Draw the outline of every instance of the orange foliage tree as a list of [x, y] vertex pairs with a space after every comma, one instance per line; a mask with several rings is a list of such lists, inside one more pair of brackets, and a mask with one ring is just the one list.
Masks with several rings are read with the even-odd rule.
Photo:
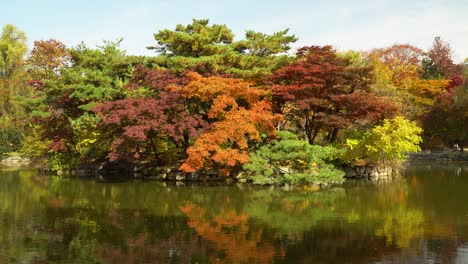
[[271, 104], [267, 98], [269, 94], [266, 90], [254, 87], [250, 83], [237, 79], [217, 77], [203, 77], [196, 73], [189, 73], [190, 83], [182, 88], [184, 96], [192, 102], [188, 106], [191, 110], [202, 114], [211, 124], [211, 129], [201, 135], [187, 151], [188, 157], [179, 169], [186, 172], [193, 172], [203, 167], [209, 167], [218, 169], [223, 173], [227, 175], [239, 165], [249, 161], [248, 152], [250, 146], [255, 143], [261, 143], [264, 139], [274, 137], [275, 131], [275, 125], [282, 117], [271, 113]]

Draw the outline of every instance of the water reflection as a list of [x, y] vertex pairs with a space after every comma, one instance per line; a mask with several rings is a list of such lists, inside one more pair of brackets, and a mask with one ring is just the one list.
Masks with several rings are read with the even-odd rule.
[[387, 183], [349, 182], [342, 186], [317, 191], [309, 189], [290, 191], [244, 185], [222, 186], [175, 186], [152, 182], [148, 183], [134, 182], [112, 184], [93, 181], [41, 176], [32, 171], [2, 171], [0, 177], [0, 263], [237, 263], [347, 263], [351, 262], [400, 263], [428, 262], [461, 263], [467, 260], [468, 228], [468, 193], [468, 164], [423, 164], [410, 165], [404, 178]]

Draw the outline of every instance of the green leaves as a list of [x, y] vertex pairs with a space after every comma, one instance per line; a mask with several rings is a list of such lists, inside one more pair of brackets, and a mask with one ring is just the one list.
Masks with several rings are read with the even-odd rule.
[[262, 184], [289, 183], [295, 184], [304, 183], [326, 184], [327, 183], [339, 183], [343, 182], [344, 173], [334, 168], [333, 165], [327, 162], [337, 156], [338, 150], [332, 147], [323, 147], [309, 144], [305, 141], [297, 139], [296, 135], [285, 131], [277, 131], [278, 138], [267, 145], [261, 147], [255, 152], [250, 154], [250, 162], [244, 165], [243, 168], [255, 183]]
[[14, 25], [8, 24], [3, 27], [2, 34], [0, 37], [0, 77], [9, 77], [13, 74], [14, 70], [21, 66], [23, 62], [23, 59], [26, 54], [27, 49], [26, 42], [26, 36], [24, 32], [19, 30]]
[[153, 36], [158, 43], [157, 46], [147, 48], [152, 49], [163, 54], [169, 54], [176, 56], [197, 57], [218, 54], [230, 48], [223, 45], [232, 43], [234, 36], [230, 29], [223, 25], [216, 25], [208, 26], [209, 20], [207, 19], [200, 19], [202, 20], [193, 19], [193, 23], [186, 26], [180, 25], [182, 24], [177, 25], [175, 30], [162, 30]]
[[153, 59], [154, 64], [160, 67], [171, 69], [177, 72], [182, 72], [186, 70], [193, 70], [203, 75], [232, 74], [237, 77], [244, 78], [251, 78], [264, 77], [280, 67], [288, 65], [292, 62], [292, 58], [285, 53], [290, 49], [290, 44], [298, 39], [293, 35], [288, 35], [288, 29], [269, 35], [249, 30], [246, 34], [246, 39], [237, 42], [233, 42], [234, 35], [226, 25], [209, 25], [209, 19], [199, 20], [194, 19], [192, 24], [186, 25], [177, 25], [176, 30], [162, 30], [154, 35], [158, 45], [149, 48], [163, 54]]

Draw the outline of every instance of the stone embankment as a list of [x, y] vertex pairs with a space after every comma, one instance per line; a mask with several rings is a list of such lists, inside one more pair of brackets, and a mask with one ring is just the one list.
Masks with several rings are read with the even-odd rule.
[[92, 163], [82, 164], [69, 171], [62, 172], [60, 173], [76, 177], [95, 177], [104, 180], [126, 180], [139, 178], [140, 179], [155, 180], [170, 181], [205, 182], [209, 181], [211, 182], [232, 181], [232, 178], [225, 177], [216, 173], [216, 172], [207, 170], [190, 173], [186, 173], [179, 171], [177, 167], [163, 167], [153, 166], [146, 164], [139, 164], [139, 165], [123, 162], [116, 162], [112, 163]]
[[426, 151], [415, 153], [410, 154], [409, 159], [412, 161], [424, 160], [433, 161], [468, 161], [468, 153], [467, 151], [461, 152], [462, 151], [449, 150], [446, 150], [442, 151]]
[[10, 157], [0, 160], [0, 165], [11, 167], [9, 166], [24, 166], [29, 165], [31, 161], [30, 160], [29, 158], [25, 158], [16, 156], [11, 156], [13, 157]]
[[399, 169], [394, 166], [370, 165], [366, 165], [364, 166], [347, 166], [343, 168], [346, 178], [356, 179], [377, 180], [375, 181], [383, 180], [387, 180], [391, 179], [395, 176], [399, 175]]

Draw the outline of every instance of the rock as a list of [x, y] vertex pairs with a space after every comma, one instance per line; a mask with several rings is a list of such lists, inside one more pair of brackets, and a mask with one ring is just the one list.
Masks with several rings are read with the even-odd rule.
[[278, 169], [281, 173], [285, 174], [289, 174], [293, 173], [293, 170], [291, 168], [283, 166], [279, 166], [281, 167], [278, 167]]
[[236, 179], [247, 179], [248, 177], [246, 173], [242, 171], [243, 172], [238, 173], [235, 178]]
[[184, 181], [186, 180], [186, 176], [181, 172], [177, 173], [176, 172], [175, 180], [178, 181]]
[[225, 183], [228, 184], [232, 184], [234, 180], [233, 179], [233, 178], [228, 177], [227, 179], [226, 177]]
[[356, 173], [354, 169], [350, 167], [346, 167], [344, 168], [345, 176], [346, 177], [355, 177], [356, 175]]
[[186, 181], [198, 181], [199, 179], [199, 174], [195, 172], [193, 173], [188, 173], [186, 176]]
[[236, 180], [240, 183], [246, 183], [247, 181], [247, 179], [241, 178], [242, 179], [238, 179]]

